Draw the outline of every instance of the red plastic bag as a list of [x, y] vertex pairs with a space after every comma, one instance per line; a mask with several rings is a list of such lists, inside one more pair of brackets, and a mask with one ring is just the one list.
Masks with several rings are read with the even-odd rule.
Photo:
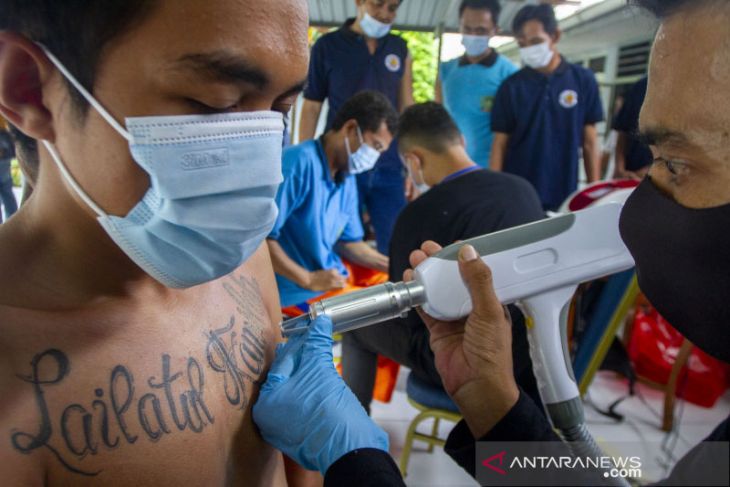
[[[637, 310], [632, 331], [628, 346], [628, 354], [634, 365], [637, 374], [660, 384], [667, 384], [671, 371], [684, 338], [680, 333], [676, 330], [652, 307]], [[686, 365], [681, 372], [678, 379], [677, 395], [692, 403], [706, 407], [712, 407], [730, 384], [730, 366], [706, 354], [697, 348], [693, 347]]]

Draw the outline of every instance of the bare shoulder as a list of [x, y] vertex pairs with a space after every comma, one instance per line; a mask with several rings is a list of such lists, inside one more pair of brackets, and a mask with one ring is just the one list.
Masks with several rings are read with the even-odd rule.
[[244, 275], [255, 284], [255, 290], [258, 292], [269, 317], [273, 325], [277, 325], [281, 320], [281, 312], [279, 295], [274, 274], [268, 247], [264, 242], [244, 266], [235, 275]]

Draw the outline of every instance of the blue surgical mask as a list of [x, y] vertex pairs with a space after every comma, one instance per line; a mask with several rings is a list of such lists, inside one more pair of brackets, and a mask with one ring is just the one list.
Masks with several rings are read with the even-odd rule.
[[462, 38], [462, 45], [464, 46], [467, 56], [474, 57], [480, 56], [486, 52], [489, 48], [489, 44], [490, 40], [489, 36], [463, 35]]
[[352, 153], [348, 137], [345, 137], [345, 144], [348, 155], [348, 172], [351, 174], [358, 174], [369, 171], [374, 167], [381, 155], [378, 151], [363, 141], [361, 129], [357, 126], [357, 132], [360, 143], [360, 146], [357, 151]]
[[282, 180], [281, 157], [283, 134], [283, 116], [270, 111], [206, 115], [127, 118], [124, 129], [109, 113], [65, 68], [55, 56], [46, 51], [48, 57], [66, 78], [113, 128], [128, 141], [133, 159], [149, 174], [150, 188], [139, 203], [124, 217], [109, 215], [91, 199], [70, 174], [55, 146], [47, 141], [42, 141], [64, 178], [82, 200], [97, 214], [99, 223], [125, 254], [148, 274], [167, 287], [186, 288], [214, 280], [230, 273], [244, 263], [258, 248], [272, 229], [278, 212], [275, 202], [276, 191]]
[[379, 21], [371, 16], [366, 12], [360, 22], [360, 25], [365, 35], [370, 38], [379, 39], [386, 36], [391, 31], [391, 24], [386, 24]]

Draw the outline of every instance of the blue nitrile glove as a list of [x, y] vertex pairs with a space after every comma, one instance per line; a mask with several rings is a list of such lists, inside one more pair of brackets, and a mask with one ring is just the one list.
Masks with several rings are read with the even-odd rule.
[[331, 465], [351, 451], [364, 448], [375, 448], [388, 452], [388, 438], [386, 433], [373, 422], [355, 396], [336, 371], [333, 363], [332, 346], [332, 323], [330, 317], [320, 317], [313, 322], [307, 332], [279, 345], [266, 382], [261, 388], [259, 398], [253, 409], [253, 418], [265, 440], [307, 469], [320, 471], [324, 475]]

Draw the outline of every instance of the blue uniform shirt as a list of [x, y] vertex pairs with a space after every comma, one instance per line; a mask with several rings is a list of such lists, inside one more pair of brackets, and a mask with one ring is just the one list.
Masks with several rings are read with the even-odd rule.
[[464, 57], [451, 60], [442, 64], [440, 71], [444, 103], [466, 139], [468, 153], [471, 159], [482, 167], [488, 167], [492, 144], [491, 113], [497, 91], [505, 79], [519, 70], [511, 61], [492, 50], [492, 53], [479, 63], [472, 64]]
[[[292, 260], [309, 271], [336, 269], [346, 276], [347, 271], [335, 248], [338, 242], [360, 242], [364, 235], [359, 213], [356, 181], [354, 176], [339, 174], [336, 181], [332, 179], [327, 160], [320, 140], [311, 140], [284, 150], [282, 167], [284, 180], [277, 194], [279, 214], [269, 238], [277, 241]], [[283, 306], [295, 305], [321, 294], [300, 287], [288, 279], [277, 274], [276, 278]]]
[[492, 114], [492, 130], [510, 135], [503, 171], [525, 177], [536, 188], [545, 210], [556, 210], [569, 195], [577, 189], [579, 152], [582, 146], [585, 125], [599, 123], [604, 116], [597, 83], [592, 72], [580, 66], [569, 63], [563, 59], [557, 70], [548, 76], [530, 68], [524, 68], [506, 80], [498, 91]]

